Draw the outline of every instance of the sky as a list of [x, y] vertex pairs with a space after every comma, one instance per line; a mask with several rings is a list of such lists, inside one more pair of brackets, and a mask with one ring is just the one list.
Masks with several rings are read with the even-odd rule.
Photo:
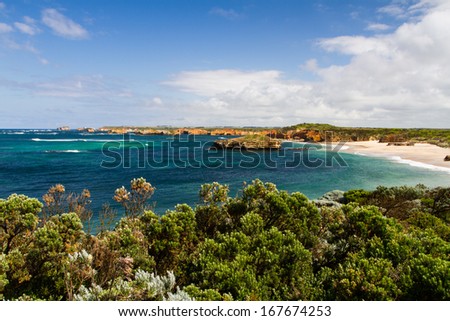
[[76, 0], [0, 0], [0, 128], [54, 128], [65, 125], [72, 127], [133, 126], [286, 126], [307, 122], [329, 123], [340, 126], [450, 128], [450, 0], [310, 0], [190, 0]]

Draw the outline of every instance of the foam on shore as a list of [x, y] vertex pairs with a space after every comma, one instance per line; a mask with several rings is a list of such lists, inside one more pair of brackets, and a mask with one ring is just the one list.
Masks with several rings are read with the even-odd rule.
[[443, 167], [425, 163], [420, 162], [411, 160], [404, 159], [399, 156], [392, 156], [389, 158], [395, 162], [403, 164], [407, 164], [414, 167], [418, 167], [427, 169], [435, 171], [441, 171], [446, 172], [450, 175], [450, 168]]
[[450, 174], [450, 163], [442, 161], [445, 156], [450, 154], [450, 149], [428, 144], [421, 143], [414, 146], [402, 147], [392, 146], [388, 147], [372, 140], [367, 142], [356, 142], [348, 143], [349, 149], [345, 150], [345, 152], [367, 157], [379, 157], [387, 159], [393, 162], [434, 171], [438, 171], [445, 172]]

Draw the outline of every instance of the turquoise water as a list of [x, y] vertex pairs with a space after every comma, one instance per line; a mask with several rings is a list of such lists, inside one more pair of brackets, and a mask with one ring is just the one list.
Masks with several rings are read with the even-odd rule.
[[194, 206], [198, 201], [198, 192], [202, 183], [215, 181], [230, 185], [230, 196], [237, 195], [244, 181], [249, 182], [257, 178], [277, 184], [278, 188], [290, 191], [299, 191], [311, 198], [316, 198], [333, 189], [347, 190], [357, 188], [372, 189], [379, 185], [414, 185], [420, 183], [430, 186], [450, 186], [450, 173], [443, 171], [436, 171], [399, 163], [392, 160], [342, 153], [330, 153], [313, 146], [307, 150], [302, 144], [293, 145], [285, 142], [283, 150], [276, 152], [252, 152], [242, 153], [230, 151], [216, 152], [209, 150], [212, 141], [219, 138], [208, 136], [180, 136], [178, 140], [168, 136], [128, 136], [124, 139], [123, 135], [92, 134], [73, 132], [59, 132], [51, 130], [0, 130], [0, 198], [5, 198], [13, 192], [41, 198], [50, 186], [59, 183], [65, 185], [67, 191], [79, 192], [86, 187], [91, 191], [93, 211], [98, 212], [104, 202], [114, 203], [112, 197], [115, 189], [122, 186], [128, 187], [131, 178], [144, 177], [157, 188], [151, 202], [155, 202], [155, 211], [161, 214], [179, 203], [187, 203]]

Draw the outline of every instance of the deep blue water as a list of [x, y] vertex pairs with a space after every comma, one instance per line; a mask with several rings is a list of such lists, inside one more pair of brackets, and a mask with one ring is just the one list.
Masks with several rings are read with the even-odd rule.
[[436, 171], [397, 163], [392, 160], [341, 153], [327, 153], [314, 147], [307, 150], [297, 149], [305, 146], [285, 143], [286, 149], [276, 152], [250, 152], [242, 154], [232, 151], [214, 152], [208, 149], [212, 141], [219, 137], [203, 136], [192, 137], [181, 136], [178, 141], [168, 136], [130, 136], [125, 138], [121, 135], [93, 134], [74, 132], [61, 132], [50, 130], [0, 130], [0, 198], [4, 198], [13, 193], [23, 194], [40, 199], [52, 185], [59, 183], [66, 187], [66, 191], [81, 192], [85, 187], [91, 191], [93, 213], [98, 212], [104, 202], [114, 203], [112, 197], [116, 188], [129, 185], [131, 178], [144, 177], [157, 189], [151, 201], [156, 203], [155, 211], [160, 214], [180, 203], [196, 204], [201, 184], [215, 181], [230, 185], [230, 196], [235, 196], [241, 188], [244, 181], [249, 182], [257, 178], [277, 184], [278, 188], [290, 191], [299, 191], [311, 198], [316, 198], [333, 189], [347, 190], [357, 188], [372, 189], [379, 185], [414, 185], [420, 183], [430, 186], [450, 186], [450, 176], [448, 172]]

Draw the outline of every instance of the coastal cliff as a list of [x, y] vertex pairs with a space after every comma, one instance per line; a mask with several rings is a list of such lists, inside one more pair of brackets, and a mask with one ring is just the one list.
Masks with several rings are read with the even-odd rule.
[[95, 131], [118, 134], [132, 133], [136, 135], [200, 135], [223, 136], [236, 136], [259, 135], [266, 136], [272, 139], [293, 140], [301, 142], [322, 142], [326, 141], [335, 142], [352, 142], [367, 141], [394, 142], [428, 143], [444, 147], [450, 147], [450, 129], [423, 129], [382, 128], [354, 127], [340, 127], [327, 124], [304, 123], [292, 126], [275, 128], [261, 127], [182, 127], [178, 128], [166, 126], [154, 127], [133, 127], [123, 126], [119, 127], [109, 126], [99, 128]]
[[280, 149], [281, 145], [281, 141], [277, 139], [273, 139], [266, 136], [256, 135], [249, 135], [237, 138], [217, 140], [213, 143], [213, 147], [220, 149], [233, 149], [256, 150], [263, 150]]

